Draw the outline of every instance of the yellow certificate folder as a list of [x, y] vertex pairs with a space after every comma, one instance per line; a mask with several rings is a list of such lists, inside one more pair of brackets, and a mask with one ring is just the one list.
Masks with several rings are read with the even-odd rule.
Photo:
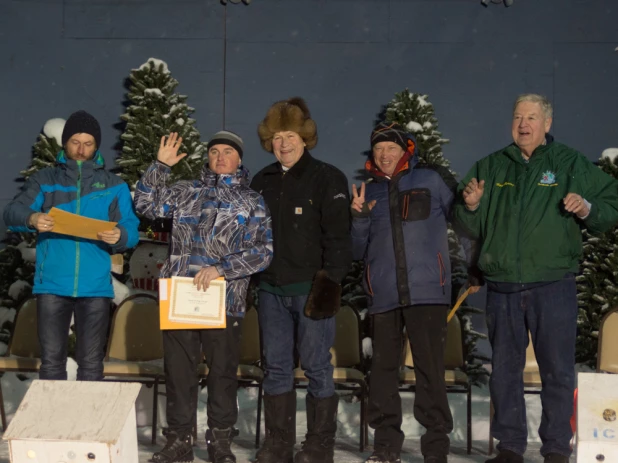
[[54, 224], [51, 230], [53, 233], [57, 233], [95, 240], [99, 240], [98, 233], [104, 231], [112, 231], [118, 222], [111, 222], [89, 218], [75, 214], [53, 207], [48, 213], [54, 220]]
[[226, 327], [226, 314], [225, 303], [226, 283], [223, 277], [213, 280], [205, 294], [197, 301], [193, 301], [192, 298], [197, 290], [193, 284], [193, 278], [175, 277], [166, 279], [159, 279], [160, 330], [192, 329], [218, 329]]

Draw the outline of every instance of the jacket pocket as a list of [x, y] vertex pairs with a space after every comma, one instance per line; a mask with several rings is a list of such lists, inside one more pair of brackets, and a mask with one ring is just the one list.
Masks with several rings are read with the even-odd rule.
[[431, 193], [429, 189], [425, 188], [418, 188], [414, 189], [408, 190], [399, 193], [399, 201], [401, 216], [404, 221], [416, 221], [428, 219], [431, 211]]

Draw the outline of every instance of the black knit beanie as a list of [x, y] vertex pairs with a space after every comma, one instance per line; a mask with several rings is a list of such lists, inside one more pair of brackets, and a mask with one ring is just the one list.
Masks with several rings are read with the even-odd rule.
[[64, 147], [69, 139], [75, 134], [80, 133], [86, 133], [91, 135], [94, 137], [97, 149], [99, 149], [101, 142], [101, 132], [99, 123], [94, 117], [85, 111], [80, 110], [70, 115], [65, 124], [62, 135], [62, 146]]
[[374, 129], [371, 135], [371, 147], [373, 148], [377, 143], [384, 142], [393, 142], [400, 146], [404, 151], [408, 149], [408, 135], [400, 125], [396, 123], [384, 122], [380, 122]]

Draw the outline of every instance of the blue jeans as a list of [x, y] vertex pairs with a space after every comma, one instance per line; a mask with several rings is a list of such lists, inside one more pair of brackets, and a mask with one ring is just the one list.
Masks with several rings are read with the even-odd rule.
[[97, 381], [103, 379], [103, 362], [110, 318], [110, 299], [101, 297], [87, 298], [78, 298], [59, 296], [48, 294], [38, 294], [37, 299], [37, 323], [42, 363], [39, 374], [40, 379], [57, 380], [67, 380], [66, 366], [67, 360], [68, 337], [72, 315], [74, 314], [77, 341], [76, 352], [78, 367], [77, 380], [86, 381]]
[[543, 411], [539, 432], [542, 441], [541, 454], [556, 453], [567, 456], [571, 454], [570, 443], [572, 432], [570, 424], [573, 408], [575, 350], [577, 318], [578, 314], [575, 277], [571, 275], [561, 280], [518, 292], [502, 293], [489, 289], [487, 304], [487, 321], [490, 341], [493, 349], [490, 391], [495, 410], [491, 433], [499, 441], [498, 450], [510, 450], [523, 456], [527, 446], [527, 426], [523, 384], [523, 375], [529, 331], [531, 336], [542, 382], [541, 402]]
[[294, 349], [296, 333], [296, 345], [302, 367], [309, 381], [308, 391], [314, 398], [329, 398], [335, 393], [330, 350], [334, 342], [335, 332], [335, 317], [318, 320], [314, 320], [304, 315], [304, 309], [308, 295], [290, 297], [280, 296], [264, 291], [259, 291], [259, 309], [258, 313], [265, 364], [264, 392], [269, 395], [279, 395], [293, 390], [294, 376]]

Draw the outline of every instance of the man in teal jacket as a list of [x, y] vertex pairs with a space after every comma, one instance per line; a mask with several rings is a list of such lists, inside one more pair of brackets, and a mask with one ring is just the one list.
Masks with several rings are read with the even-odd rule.
[[576, 151], [555, 141], [549, 132], [552, 120], [551, 104], [541, 95], [527, 94], [519, 97], [515, 103], [512, 127], [514, 143], [476, 163], [460, 185], [460, 197], [455, 209], [455, 220], [482, 244], [478, 265], [488, 283], [487, 317], [489, 336], [493, 351], [490, 390], [495, 412], [491, 433], [499, 442], [499, 454], [487, 463], [521, 463], [526, 449], [527, 433], [526, 413], [523, 395], [523, 372], [529, 335], [532, 340], [543, 383], [541, 397], [543, 412], [539, 432], [542, 442], [541, 452], [546, 463], [567, 463], [572, 435], [570, 419], [572, 413], [577, 309], [575, 276], [581, 256], [581, 226], [596, 234], [610, 229], [618, 220], [618, 183]]
[[[104, 160], [99, 151], [101, 136], [99, 122], [84, 110], [71, 114], [65, 125], [62, 136], [63, 150], [58, 154], [55, 166], [43, 169], [30, 176], [22, 190], [4, 210], [4, 221], [13, 232], [38, 232], [36, 250], [36, 264], [33, 293], [37, 295], [38, 333], [41, 351], [40, 379], [62, 380], [67, 378], [66, 370], [68, 335], [71, 319], [74, 314], [77, 339], [77, 380], [99, 380], [103, 378], [103, 361], [110, 314], [110, 302], [113, 295], [110, 254], [119, 253], [135, 246], [138, 241], [138, 220], [134, 213], [132, 199], [127, 184], [118, 177], [104, 170]], [[52, 207], [93, 219], [118, 222], [113, 230], [99, 233], [98, 240], [83, 239], [54, 232], [54, 219], [48, 213]]]

